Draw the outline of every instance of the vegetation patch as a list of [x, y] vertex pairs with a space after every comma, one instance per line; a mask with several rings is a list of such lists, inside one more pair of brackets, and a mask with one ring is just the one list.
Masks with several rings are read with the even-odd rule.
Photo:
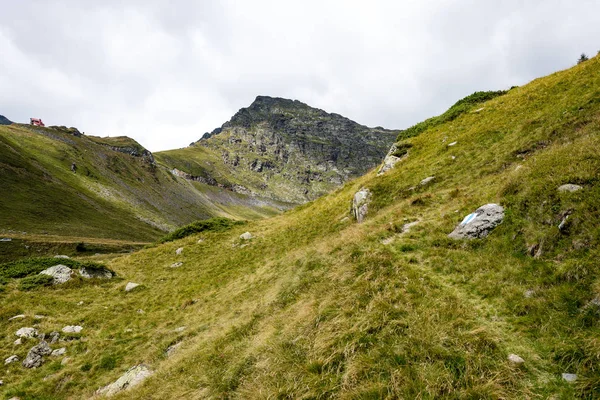
[[197, 221], [188, 225], [179, 228], [160, 239], [158, 243], [164, 243], [184, 238], [193, 234], [204, 232], [222, 232], [231, 229], [232, 227], [242, 225], [246, 223], [245, 221], [237, 221], [227, 218], [221, 217], [217, 217], [206, 220]]

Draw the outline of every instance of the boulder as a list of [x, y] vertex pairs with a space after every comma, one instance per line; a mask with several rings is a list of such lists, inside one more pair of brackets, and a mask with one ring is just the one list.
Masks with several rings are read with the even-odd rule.
[[574, 184], [565, 184], [558, 187], [558, 189], [559, 192], [575, 192], [582, 189], [582, 186], [581, 186]]
[[393, 155], [396, 153], [397, 149], [397, 145], [393, 144], [387, 154], [384, 160], [382, 165], [379, 170], [377, 174], [377, 176], [379, 176], [383, 174], [393, 168], [394, 168], [395, 164], [403, 158], [404, 157], [400, 157]]
[[240, 234], [240, 239], [243, 240], [249, 240], [253, 239], [253, 235], [249, 232], [246, 232], [241, 235]]
[[140, 286], [140, 284], [132, 282], [128, 282], [125, 288], [125, 291], [128, 292], [134, 289], [139, 286]]
[[71, 279], [73, 274], [73, 270], [65, 265], [59, 264], [46, 269], [39, 273], [53, 277], [53, 284], [61, 284], [66, 282]]
[[42, 365], [43, 361], [44, 361], [43, 357], [52, 353], [52, 349], [49, 347], [48, 343], [42, 340], [39, 344], [31, 348], [28, 353], [26, 358], [22, 364], [25, 368], [36, 368]]
[[520, 365], [524, 363], [525, 361], [524, 359], [519, 356], [515, 354], [510, 354], [508, 357], [509, 362], [510, 362], [515, 365]]
[[83, 327], [81, 326], [66, 326], [62, 328], [62, 332], [65, 333], [80, 333], [83, 329]]
[[180, 249], [179, 247], [176, 251], [176, 254], [179, 255], [181, 255], [182, 254], [184, 249], [183, 248], [182, 246]]
[[38, 335], [38, 331], [34, 328], [30, 327], [24, 327], [17, 330], [15, 334], [20, 338], [33, 338]]
[[79, 273], [82, 278], [89, 279], [95, 278], [100, 279], [112, 279], [113, 275], [112, 271], [102, 268], [90, 268], [82, 267], [79, 269]]
[[504, 210], [502, 206], [495, 204], [486, 204], [464, 218], [460, 224], [448, 236], [453, 239], [473, 239], [486, 237], [493, 229], [503, 221], [504, 215]]
[[352, 213], [359, 224], [362, 222], [368, 213], [368, 206], [371, 201], [372, 195], [369, 189], [363, 188], [357, 192], [354, 196], [352, 204]]
[[140, 364], [131, 368], [124, 374], [114, 382], [97, 390], [96, 394], [100, 395], [111, 396], [116, 394], [122, 391], [136, 386], [143, 382], [147, 378], [152, 375], [152, 371], [147, 366]]
[[13, 355], [5, 359], [5, 365], [6, 365], [19, 361], [19, 357], [17, 355]]

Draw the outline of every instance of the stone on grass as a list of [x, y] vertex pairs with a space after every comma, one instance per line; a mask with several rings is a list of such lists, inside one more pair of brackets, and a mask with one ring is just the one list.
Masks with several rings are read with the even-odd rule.
[[54, 258], [61, 259], [70, 259], [70, 257], [66, 255], [55, 255]]
[[11, 364], [12, 363], [17, 362], [19, 361], [19, 357], [17, 355], [13, 355], [5, 359], [5, 365]]
[[58, 342], [60, 336], [59, 332], [53, 331], [48, 336], [48, 337], [50, 344], [54, 344], [54, 343]]
[[134, 289], [139, 286], [140, 286], [140, 284], [132, 282], [128, 282], [125, 288], [125, 291], [128, 292]]
[[82, 267], [79, 269], [79, 273], [82, 278], [89, 279], [95, 278], [100, 279], [110, 279], [113, 277], [113, 273], [110, 270], [103, 268], [94, 269], [90, 268]]
[[508, 357], [508, 359], [512, 364], [519, 365], [523, 364], [525, 361], [524, 359], [519, 356], [515, 354], [510, 354]]
[[415, 221], [413, 222], [404, 224], [402, 227], [402, 233], [405, 233], [409, 231], [413, 226], [417, 225], [420, 221]]
[[53, 356], [60, 356], [65, 354], [66, 353], [66, 349], [65, 347], [61, 347], [63, 348], [56, 349], [52, 351], [50, 355]]
[[24, 319], [26, 316], [24, 314], [20, 314], [9, 318], [8, 320], [11, 321], [17, 319]]
[[182, 327], [179, 327], [175, 329], [174, 328], [174, 332], [180, 333], [184, 331], [187, 328], [184, 326], [180, 326]]
[[534, 290], [526, 290], [524, 293], [524, 297], [526, 298], [530, 298], [534, 296], [535, 292]]
[[44, 361], [43, 356], [51, 354], [52, 350], [49, 346], [48, 343], [42, 340], [39, 344], [31, 348], [28, 353], [26, 358], [22, 364], [25, 368], [36, 368], [42, 365], [43, 361]]
[[24, 327], [17, 330], [15, 334], [20, 338], [33, 338], [33, 337], [37, 336], [38, 332], [35, 328], [29, 327]]
[[179, 348], [182, 344], [184, 342], [179, 342], [170, 346], [166, 349], [166, 353], [167, 357], [171, 357]]
[[182, 248], [184, 247], [181, 247], [177, 249], [176, 252], [177, 255], [181, 255], [182, 254], [184, 249]]
[[558, 191], [563, 192], [575, 192], [582, 189], [582, 186], [574, 184], [565, 184], [558, 187]]
[[175, 263], [174, 263], [169, 267], [173, 268], [177, 268], [183, 265], [183, 262], [177, 262]]
[[22, 340], [23, 339], [19, 338], [18, 339], [14, 341], [14, 345], [20, 345], [22, 344]]
[[352, 204], [352, 213], [354, 217], [357, 221], [359, 223], [363, 222], [368, 213], [368, 206], [371, 201], [372, 195], [369, 189], [363, 188], [357, 192], [354, 196]]
[[457, 141], [453, 142], [452, 142], [447, 145], [449, 147], [455, 146], [457, 143]]
[[64, 265], [60, 264], [46, 269], [39, 273], [53, 277], [53, 285], [64, 283], [68, 281], [72, 278], [73, 273], [72, 269]]
[[562, 377], [565, 381], [570, 382], [575, 382], [577, 379], [577, 374], [567, 373], [562, 373]]
[[246, 232], [241, 235], [240, 234], [240, 239], [243, 240], [249, 240], [253, 239], [253, 235], [249, 232]]
[[131, 368], [124, 374], [114, 382], [97, 390], [96, 394], [108, 396], [114, 395], [122, 391], [136, 386], [143, 382], [147, 378], [152, 375], [152, 371], [145, 365], [141, 364], [142, 365], [137, 365]]
[[486, 204], [464, 218], [462, 222], [448, 236], [453, 239], [469, 239], [484, 238], [497, 226], [503, 221], [504, 215], [504, 211], [503, 207], [497, 204]]
[[83, 327], [81, 326], [74, 326], [70, 325], [72, 326], [66, 326], [62, 328], [62, 332], [65, 333], [80, 333], [83, 329]]
[[422, 186], [426, 185], [435, 179], [435, 178], [433, 175], [422, 180], [419, 184]]

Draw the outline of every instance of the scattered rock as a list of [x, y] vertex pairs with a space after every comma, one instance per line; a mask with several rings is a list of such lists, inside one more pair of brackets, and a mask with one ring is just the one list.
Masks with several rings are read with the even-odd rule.
[[175, 263], [174, 263], [169, 267], [173, 268], [177, 268], [183, 265], [183, 262], [177, 262]]
[[23, 339], [19, 338], [18, 339], [14, 341], [14, 345], [20, 345], [22, 344], [22, 340]]
[[167, 357], [171, 357], [179, 348], [181, 346], [183, 342], [179, 342], [170, 346], [166, 349], [166, 355]]
[[53, 331], [48, 336], [48, 337], [50, 344], [53, 344], [59, 341], [60, 336], [59, 332]]
[[65, 359], [64, 357], [62, 361], [61, 359], [61, 365], [65, 365], [69, 363], [71, 360], [71, 358], [69, 357], [65, 357]]
[[0, 238], [0, 242], [10, 242], [13, 240], [10, 238]]
[[76, 304], [79, 306], [80, 306], [84, 304], [84, 303], [85, 302], [81, 301]]
[[49, 346], [48, 343], [42, 340], [39, 344], [31, 348], [28, 353], [26, 358], [22, 364], [25, 368], [36, 368], [42, 365], [43, 361], [44, 361], [43, 356], [51, 354], [52, 350]]
[[523, 364], [525, 361], [524, 359], [519, 356], [515, 354], [509, 354], [508, 359], [512, 364], [519, 365]]
[[64, 283], [68, 281], [72, 278], [73, 273], [72, 269], [64, 265], [60, 264], [51, 267], [40, 272], [40, 274], [47, 275], [53, 277], [53, 284], [60, 284]]
[[558, 229], [561, 231], [565, 230], [568, 221], [569, 215], [565, 215], [561, 221], [558, 226]]
[[204, 239], [199, 239], [197, 242], [197, 244], [200, 244], [204, 242]]
[[24, 314], [20, 314], [9, 318], [8, 320], [10, 321], [18, 319], [24, 319], [26, 316]]
[[239, 238], [242, 240], [249, 240], [253, 239], [253, 235], [249, 232], [246, 232], [239, 236]]
[[110, 396], [114, 395], [122, 391], [136, 386], [141, 383], [147, 378], [152, 375], [152, 371], [145, 365], [136, 365], [130, 369], [118, 379], [114, 382], [97, 390], [95, 394]]
[[43, 319], [47, 317], [43, 315], [37, 315], [37, 314], [32, 317], [35, 319]]
[[484, 111], [484, 107], [481, 107], [481, 108], [474, 110], [473, 113], [478, 113], [482, 111], [483, 109]]
[[90, 268], [82, 267], [79, 269], [79, 273], [82, 278], [89, 279], [95, 278], [100, 279], [112, 279], [113, 275], [112, 271], [102, 268], [95, 269]]
[[417, 225], [420, 221], [415, 221], [413, 222], [404, 224], [402, 227], [402, 233], [405, 233], [409, 231], [413, 226]]
[[138, 309], [136, 312], [139, 314], [143, 314], [146, 312], [142, 309]]
[[61, 347], [63, 348], [56, 349], [52, 351], [50, 355], [53, 356], [60, 356], [65, 354], [66, 353], [66, 349], [65, 347]]
[[20, 338], [33, 338], [38, 335], [38, 331], [34, 328], [30, 327], [24, 327], [17, 330], [15, 334]]
[[435, 179], [435, 178], [433, 175], [422, 180], [422, 181], [418, 184], [422, 186], [426, 185]]
[[395, 239], [395, 236], [391, 236], [391, 237], [386, 238], [381, 241], [382, 244], [384, 245], [388, 245], [392, 243]]
[[70, 259], [70, 257], [66, 255], [55, 255], [54, 258], [61, 259]]
[[83, 329], [83, 327], [81, 326], [66, 326], [62, 328], [62, 332], [65, 333], [80, 333]]
[[530, 298], [534, 296], [535, 292], [534, 290], [526, 290], [523, 295], [524, 295], [525, 298]]
[[398, 161], [405, 157], [398, 157], [394, 155], [398, 149], [396, 144], [393, 144], [387, 154], [384, 160], [382, 165], [379, 170], [377, 174], [378, 177], [394, 167], [395, 165]]
[[583, 189], [583, 187], [579, 185], [573, 184], [565, 184], [558, 187], [558, 189], [559, 192], [575, 192], [579, 190]]
[[140, 286], [140, 284], [132, 282], [128, 282], [125, 288], [125, 291], [128, 292], [134, 289], [139, 286]]
[[174, 328], [174, 332], [180, 333], [184, 331], [187, 328], [184, 326], [180, 326], [182, 327], [179, 327], [175, 329]]
[[352, 213], [359, 224], [362, 222], [367, 215], [368, 211], [368, 206], [371, 200], [372, 195], [369, 189], [363, 188], [357, 192], [354, 196], [352, 206]]
[[13, 355], [5, 359], [5, 365], [11, 364], [12, 363], [17, 362], [19, 361], [19, 357], [17, 355]]
[[577, 379], [577, 374], [567, 373], [562, 373], [562, 379], [563, 379], [568, 382], [575, 382]]
[[0, 386], [3, 386], [4, 384], [3, 380], [0, 380]]
[[183, 248], [182, 246], [180, 249], [179, 247], [176, 251], [176, 254], [179, 255], [181, 255], [182, 254], [184, 249]]
[[450, 143], [446, 146], [450, 147], [455, 146], [457, 143], [457, 141]]
[[504, 215], [504, 210], [502, 206], [495, 204], [486, 204], [464, 218], [462, 222], [457, 226], [453, 232], [448, 235], [451, 239], [473, 239], [486, 237], [489, 233], [492, 230], [503, 221]]

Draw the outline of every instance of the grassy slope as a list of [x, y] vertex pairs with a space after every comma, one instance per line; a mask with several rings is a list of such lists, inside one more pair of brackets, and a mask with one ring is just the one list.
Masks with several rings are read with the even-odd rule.
[[[152, 240], [163, 234], [164, 230], [199, 219], [217, 215], [241, 218], [255, 218], [276, 213], [276, 209], [270, 205], [258, 202], [254, 204], [244, 196], [233, 193], [209, 190], [173, 176], [163, 168], [153, 166], [143, 159], [109, 149], [100, 143], [144, 149], [135, 142], [122, 137], [115, 140], [83, 137], [78, 138], [59, 131], [12, 124], [0, 127], [0, 186], [4, 188], [0, 204], [0, 225], [6, 234], [10, 231], [70, 236], [93, 237], [133, 240]], [[70, 171], [72, 161], [78, 165], [77, 175]]]
[[[381, 178], [372, 172], [325, 197], [279, 216], [220, 233], [204, 233], [116, 259], [109, 264], [124, 280], [82, 287], [44, 288], [28, 293], [20, 292], [12, 281], [2, 296], [2, 356], [25, 355], [27, 346], [12, 349], [15, 329], [32, 324], [31, 320], [7, 322], [7, 317], [20, 313], [48, 315], [37, 324], [45, 332], [70, 324], [83, 324], [85, 341], [67, 342], [68, 363], [52, 360], [33, 372], [12, 364], [2, 373], [7, 397], [17, 394], [47, 399], [86, 397], [136, 363], [144, 362], [157, 372], [143, 385], [116, 398], [497, 398], [597, 398], [600, 385], [597, 361], [600, 356], [599, 309], [585, 305], [600, 293], [600, 273], [597, 262], [600, 219], [600, 59], [596, 58], [572, 68], [535, 81], [484, 104], [484, 111], [466, 114], [412, 138], [409, 156]], [[454, 242], [446, 236], [467, 213], [490, 201], [506, 206], [506, 220], [485, 240]], [[368, 219], [360, 225], [346, 219], [352, 195], [362, 186], [370, 187], [374, 198]], [[577, 183], [585, 187], [577, 193], [558, 193], [555, 188], [564, 183]], [[525, 253], [528, 244], [542, 243], [543, 255], [536, 260]], [[247, 229], [256, 236], [249, 246], [240, 247], [237, 237]], [[522, 368], [511, 366], [505, 358], [513, 352], [527, 360]], [[561, 233], [556, 227], [567, 209], [572, 211], [567, 229]], [[127, 280], [142, 283], [145, 287], [127, 294], [122, 289]], [[559, 379], [562, 372], [577, 372], [579, 380], [573, 385]], [[182, 345], [172, 358], [165, 358], [166, 347], [181, 340]], [[403, 223], [421, 220], [409, 233], [397, 234]], [[425, 176], [436, 175], [434, 183], [411, 191]], [[179, 269], [168, 268], [175, 261], [185, 262]], [[385, 246], [381, 241], [393, 236], [396, 240]], [[182, 256], [174, 254], [178, 247], [185, 247]]]

